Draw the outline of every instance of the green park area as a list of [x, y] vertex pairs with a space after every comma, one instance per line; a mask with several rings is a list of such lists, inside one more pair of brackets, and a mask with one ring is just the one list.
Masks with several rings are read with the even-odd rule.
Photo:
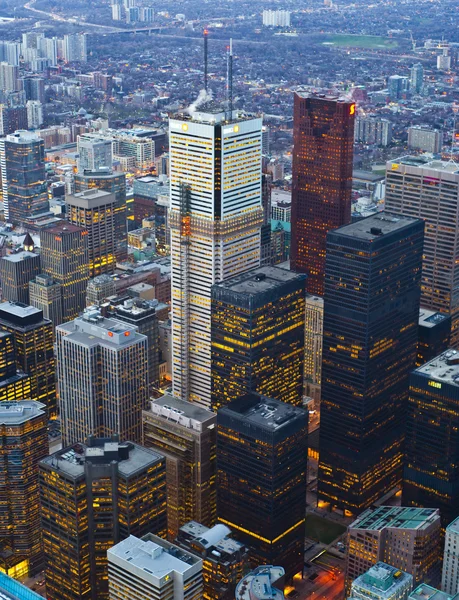
[[319, 516], [311, 514], [306, 516], [306, 521], [305, 525], [306, 529], [306, 537], [328, 545], [346, 531], [346, 527], [340, 524]]
[[333, 35], [325, 35], [322, 44], [339, 47], [353, 47], [373, 49], [394, 49], [398, 47], [398, 43], [395, 39], [377, 36], [341, 34], [337, 34]]

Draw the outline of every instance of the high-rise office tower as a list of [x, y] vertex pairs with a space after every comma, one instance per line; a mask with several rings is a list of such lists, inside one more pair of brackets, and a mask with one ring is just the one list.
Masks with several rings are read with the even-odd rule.
[[176, 543], [181, 547], [200, 557], [203, 562], [203, 569], [204, 589], [202, 599], [207, 600], [234, 600], [236, 587], [247, 570], [248, 562], [247, 548], [239, 542], [231, 538], [231, 529], [219, 523], [210, 529], [199, 523], [192, 521], [180, 527]]
[[78, 171], [82, 173], [85, 171], [89, 171], [96, 172], [101, 169], [112, 169], [112, 140], [103, 138], [95, 139], [84, 139], [79, 138], [77, 147], [79, 156], [78, 161]]
[[174, 540], [181, 526], [191, 520], [197, 521], [209, 527], [215, 523], [216, 517], [216, 414], [193, 404], [167, 394], [160, 398], [152, 401], [150, 410], [143, 411], [143, 444], [156, 450], [166, 457], [167, 481], [168, 538]]
[[441, 588], [446, 593], [453, 596], [459, 593], [459, 554], [458, 550], [459, 534], [459, 516], [453, 521], [447, 525], [445, 533], [445, 542], [443, 560], [443, 564]]
[[42, 311], [44, 318], [50, 320], [54, 328], [63, 322], [62, 311], [62, 286], [53, 280], [53, 278], [45, 274], [41, 273], [29, 282], [30, 305]]
[[459, 343], [459, 295], [457, 291], [459, 284], [459, 240], [456, 234], [459, 223], [459, 215], [457, 209], [459, 205], [459, 175], [456, 165], [450, 162], [407, 156], [388, 162], [386, 169], [386, 193], [385, 204], [386, 210], [407, 216], [422, 218], [425, 222], [425, 236], [422, 271], [421, 296], [421, 303], [423, 307], [451, 315], [452, 319], [451, 346], [456, 347]]
[[77, 33], [73, 34], [64, 35], [63, 42], [63, 57], [66, 62], [87, 62], [87, 41], [86, 34], [81, 34]]
[[218, 520], [230, 527], [237, 539], [249, 547], [249, 558], [255, 565], [266, 564], [277, 564], [285, 568], [287, 580], [303, 570], [304, 554], [308, 414], [304, 410], [270, 398], [253, 394], [247, 394], [220, 409], [217, 415], [217, 467], [218, 471], [217, 504]]
[[346, 590], [348, 594], [352, 582], [380, 560], [412, 575], [415, 585], [424, 582], [438, 586], [440, 575], [441, 528], [439, 511], [435, 509], [428, 509], [385, 506], [381, 506], [366, 511], [348, 527], [348, 555], [346, 567]]
[[271, 252], [271, 191], [267, 174], [262, 174], [262, 197], [263, 219], [263, 223], [261, 229], [261, 254], [260, 265], [272, 265]]
[[31, 386], [30, 377], [22, 371], [17, 369], [14, 335], [6, 331], [0, 331], [0, 403], [7, 401], [21, 400], [31, 397]]
[[140, 443], [142, 427], [142, 410], [146, 408], [148, 395], [147, 338], [138, 334], [137, 327], [112, 319], [104, 318], [95, 307], [87, 308], [81, 317], [56, 328], [56, 353], [63, 443], [68, 446], [91, 435], [106, 437], [119, 433], [121, 440], [130, 439]]
[[406, 404], [409, 374], [415, 363], [416, 355], [424, 224], [422, 220], [383, 212], [328, 233], [325, 283], [321, 404], [320, 457], [318, 480], [318, 501], [354, 514], [359, 513], [401, 483]]
[[57, 416], [56, 384], [55, 371], [55, 362], [53, 348], [53, 327], [51, 322], [43, 317], [43, 312], [33, 307], [17, 303], [4, 302], [0, 304], [0, 329], [12, 333], [14, 337], [17, 367], [30, 376], [30, 398], [40, 401], [45, 405], [50, 417]]
[[102, 190], [94, 189], [89, 189], [82, 192], [66, 196], [67, 217], [70, 222], [85, 229], [88, 233], [89, 264], [90, 278], [105, 273], [113, 273], [116, 266], [116, 258], [115, 254], [116, 244], [115, 216], [116, 200], [115, 195]]
[[389, 98], [393, 101], [400, 99], [406, 91], [408, 87], [408, 78], [397, 74], [389, 77], [387, 82], [388, 86], [388, 92]]
[[264, 266], [212, 286], [211, 322], [212, 342], [212, 409], [216, 410], [250, 391], [299, 406], [302, 402], [303, 380], [305, 299], [306, 295], [306, 276], [276, 267]]
[[41, 461], [39, 470], [43, 541], [45, 559], [46, 591], [48, 600], [109, 600], [107, 550], [130, 535], [144, 535], [151, 532], [164, 536], [166, 529], [165, 461], [161, 455], [130, 442], [118, 443], [116, 436], [111, 439], [89, 438], [86, 444], [78, 443], [57, 452]]
[[96, 277], [90, 280], [87, 286], [86, 293], [86, 306], [88, 307], [93, 305], [97, 306], [111, 296], [116, 296], [116, 287], [114, 278], [108, 274], [104, 274]]
[[173, 372], [173, 395], [210, 407], [211, 400], [211, 285], [260, 266], [260, 233], [263, 217], [261, 194], [261, 118], [238, 118], [236, 111], [225, 114], [224, 110], [206, 105], [203, 110], [193, 112], [192, 116], [181, 116], [170, 120], [170, 211], [172, 274]]
[[429, 310], [421, 307], [419, 316], [418, 333], [418, 343], [417, 350], [416, 367], [420, 367], [449, 348], [451, 329], [451, 317], [446, 314]]
[[378, 562], [357, 578], [352, 582], [349, 600], [407, 600], [413, 586], [413, 579], [411, 575], [402, 571], [397, 567], [392, 566], [382, 562]]
[[459, 391], [459, 353], [453, 350], [449, 350], [434, 358], [411, 373], [407, 420], [406, 424], [405, 461], [403, 489], [403, 503], [408, 506], [434, 506], [439, 508], [444, 528], [459, 514], [459, 473], [457, 467], [459, 459], [459, 415], [458, 411]]
[[155, 308], [151, 302], [138, 298], [124, 298], [119, 300], [113, 299], [109, 309], [109, 313], [114, 319], [128, 323], [137, 327], [138, 333], [147, 337], [148, 347], [148, 376], [150, 388], [159, 386], [159, 341], [158, 320]]
[[35, 214], [47, 211], [49, 207], [47, 192], [44, 152], [44, 143], [42, 139], [32, 132], [21, 130], [0, 139], [0, 162], [5, 220], [16, 225], [22, 223]]
[[25, 400], [17, 402], [0, 402], [0, 538], [1, 542], [0, 559], [0, 571], [16, 578], [37, 574], [43, 567], [43, 557], [42, 553], [39, 502], [38, 462], [48, 455], [47, 417], [44, 405], [36, 401]]
[[98, 172], [85, 171], [84, 173], [77, 173], [74, 178], [74, 185], [76, 193], [95, 188], [115, 195], [116, 201], [114, 209], [115, 247], [115, 255], [118, 262], [126, 261], [127, 257], [127, 235], [126, 212], [126, 177], [124, 173], [112, 173], [110, 168], [104, 172], [101, 168]]
[[25, 250], [1, 257], [0, 259], [0, 278], [2, 294], [2, 299], [12, 302], [19, 302], [25, 304], [29, 304], [29, 283], [35, 276], [41, 272], [41, 265], [40, 256], [33, 252]]
[[307, 292], [316, 295], [323, 296], [326, 246], [327, 232], [351, 221], [351, 196], [355, 107], [354, 103], [335, 97], [295, 93], [294, 100], [294, 147], [293, 154], [292, 207], [291, 269], [308, 274]]
[[410, 70], [410, 90], [414, 93], [421, 93], [423, 86], [424, 73], [424, 69], [421, 63], [416, 63]]
[[124, 600], [128, 598], [142, 598], [142, 600], [201, 600], [203, 596], [202, 561], [194, 555], [159, 537], [150, 533], [140, 539], [133, 535], [108, 550], [108, 571], [110, 600]]
[[89, 265], [88, 234], [86, 230], [66, 221], [62, 220], [52, 227], [40, 231], [42, 269], [45, 274], [53, 278], [55, 282], [61, 285], [62, 295], [62, 319], [64, 323], [75, 318], [85, 309], [85, 297], [86, 289], [89, 279]]
[[321, 391], [322, 363], [323, 329], [323, 321], [324, 305], [323, 298], [316, 296], [306, 295], [305, 323], [304, 373], [305, 395], [311, 398], [315, 401], [320, 401]]
[[25, 129], [28, 127], [27, 110], [25, 106], [14, 106], [0, 105], [0, 134], [5, 136], [14, 132], [19, 129]]

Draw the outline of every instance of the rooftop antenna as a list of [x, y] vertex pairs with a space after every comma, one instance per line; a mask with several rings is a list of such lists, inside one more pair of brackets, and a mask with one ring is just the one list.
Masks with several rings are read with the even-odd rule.
[[208, 89], [208, 30], [207, 28], [203, 30], [204, 46], [204, 88], [207, 93]]
[[232, 72], [233, 68], [233, 58], [232, 41], [232, 37], [230, 40], [230, 44], [228, 48], [227, 65], [227, 111], [226, 120], [231, 120], [233, 113], [233, 76]]

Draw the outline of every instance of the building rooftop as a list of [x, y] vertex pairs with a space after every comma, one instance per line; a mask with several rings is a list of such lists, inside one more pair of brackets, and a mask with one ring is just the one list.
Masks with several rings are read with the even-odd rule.
[[260, 566], [243, 578], [237, 585], [235, 596], [236, 600], [283, 600], [284, 596], [283, 592], [272, 585], [286, 573], [282, 567], [272, 566]]
[[325, 101], [337, 102], [342, 103], [353, 104], [354, 102], [344, 97], [336, 95], [330, 94], [326, 94], [316, 93], [309, 91], [305, 91], [299, 90], [295, 92], [299, 97], [304, 98], [319, 99]]
[[450, 315], [434, 311], [421, 307], [419, 314], [419, 325], [426, 328], [433, 328], [437, 325], [444, 322], [446, 320], [450, 319]]
[[56, 224], [48, 228], [44, 231], [54, 234], [61, 235], [66, 233], [70, 233], [81, 232], [85, 231], [84, 229], [66, 220], [60, 219]]
[[23, 130], [18, 130], [13, 133], [6, 136], [6, 141], [15, 143], [19, 144], [23, 144], [37, 142], [39, 142], [43, 139], [35, 133], [31, 131]]
[[38, 308], [18, 302], [12, 302], [6, 301], [1, 303], [0, 304], [0, 318], [15, 323], [19, 323], [24, 322], [29, 323], [37, 323], [43, 320], [43, 312]]
[[152, 399], [151, 403], [151, 407], [149, 411], [144, 411], [145, 416], [150, 414], [188, 429], [192, 429], [200, 432], [212, 425], [216, 423], [216, 414], [193, 403], [181, 399], [167, 393], [157, 399]]
[[448, 594], [430, 586], [426, 584], [420, 584], [416, 589], [412, 591], [407, 600], [450, 600], [458, 598], [458, 594], [452, 596]]
[[329, 235], [335, 236], [336, 235], [359, 239], [366, 241], [372, 241], [383, 238], [383, 236], [399, 231], [420, 221], [420, 219], [404, 216], [383, 211], [379, 213], [360, 220], [331, 231]]
[[7, 261], [16, 263], [25, 260], [32, 258], [37, 258], [40, 256], [37, 254], [32, 252], [26, 251], [21, 251], [19, 252], [7, 255], [3, 257], [3, 260], [7, 260]]
[[[218, 560], [219, 555], [229, 555], [239, 553], [245, 547], [241, 543], [231, 538], [231, 530], [223, 524], [218, 524], [209, 528], [195, 521], [191, 521], [180, 527], [180, 533], [184, 533], [186, 537], [193, 540], [195, 546], [197, 545], [202, 548], [203, 555], [208, 555], [210, 559]], [[218, 553], [212, 556], [214, 552]]]
[[158, 581], [159, 585], [168, 581], [174, 572], [186, 576], [189, 571], [196, 571], [195, 567], [201, 568], [203, 562], [194, 555], [163, 539], [153, 534], [149, 534], [140, 539], [132, 535], [109, 549], [108, 554], [109, 562], [114, 562], [129, 570], [133, 567], [145, 572], [145, 579], [153, 578]]
[[455, 533], [459, 533], [459, 517], [458, 517], [450, 523], [446, 528], [447, 533], [448, 532]]
[[258, 429], [263, 429], [271, 431], [277, 431], [299, 418], [306, 418], [307, 414], [305, 410], [277, 400], [253, 393], [249, 393], [231, 402], [220, 410], [223, 414], [228, 415], [235, 414], [239, 418], [244, 417], [244, 423], [250, 426], [254, 426]]
[[115, 202], [115, 195], [109, 192], [96, 188], [92, 188], [70, 195], [66, 195], [66, 202], [67, 204], [89, 209], [96, 208], [111, 203]]
[[84, 476], [85, 471], [84, 466], [85, 462], [90, 462], [99, 465], [109, 465], [113, 461], [117, 461], [119, 474], [127, 478], [162, 460], [163, 456], [153, 450], [143, 447], [131, 442], [118, 443], [108, 439], [88, 439], [89, 445], [78, 443], [58, 451], [42, 460], [43, 464], [72, 478], [76, 479]]
[[1, 572], [0, 573], [0, 600], [43, 600], [43, 597], [25, 586], [18, 581]]
[[431, 387], [441, 388], [442, 383], [446, 383], [455, 386], [459, 386], [459, 352], [453, 349], [449, 349], [429, 361], [414, 371], [415, 373], [424, 375], [437, 384], [437, 385]]
[[396, 171], [399, 167], [399, 165], [403, 165], [436, 171], [440, 173], [446, 173], [459, 175], [459, 164], [453, 161], [446, 161], [434, 159], [430, 156], [421, 155], [417, 156], [406, 155], [387, 162], [387, 167], [388, 171]]
[[387, 528], [409, 529], [418, 530], [426, 529], [432, 522], [439, 519], [439, 509], [426, 508], [381, 506], [375, 509], [368, 509], [357, 518], [349, 527], [349, 529], [381, 530]]
[[378, 562], [366, 572], [355, 579], [352, 584], [351, 596], [356, 589], [365, 590], [365, 596], [383, 598], [393, 598], [396, 593], [398, 588], [412, 587], [413, 576], [383, 562]]
[[0, 403], [0, 425], [18, 425], [24, 423], [33, 418], [46, 414], [46, 406], [38, 401], [28, 400], [23, 400], [21, 401], [7, 401]]
[[305, 282], [307, 276], [273, 266], [264, 266], [232, 278], [218, 284], [214, 287], [230, 290], [235, 293], [252, 296], [272, 291], [290, 282]]

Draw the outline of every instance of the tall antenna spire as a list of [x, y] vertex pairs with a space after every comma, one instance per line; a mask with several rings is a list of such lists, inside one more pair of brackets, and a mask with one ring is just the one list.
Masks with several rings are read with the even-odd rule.
[[232, 41], [232, 37], [230, 40], [230, 44], [228, 48], [227, 65], [227, 111], [226, 120], [232, 119], [233, 109], [233, 72], [232, 74], [233, 66], [233, 58]]
[[208, 90], [208, 31], [206, 27], [203, 32], [204, 42], [204, 88], [207, 93]]

